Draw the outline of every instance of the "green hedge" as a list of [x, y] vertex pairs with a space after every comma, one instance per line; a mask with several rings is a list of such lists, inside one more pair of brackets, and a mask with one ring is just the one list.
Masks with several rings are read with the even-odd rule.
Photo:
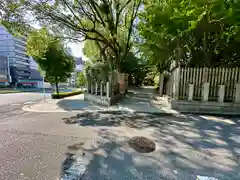
[[17, 93], [21, 93], [23, 91], [15, 90], [0, 90], [0, 94], [4, 94]]
[[52, 94], [52, 99], [60, 99], [71, 96], [81, 94], [84, 92], [82, 91], [74, 91], [72, 92], [60, 92], [59, 94], [55, 93]]

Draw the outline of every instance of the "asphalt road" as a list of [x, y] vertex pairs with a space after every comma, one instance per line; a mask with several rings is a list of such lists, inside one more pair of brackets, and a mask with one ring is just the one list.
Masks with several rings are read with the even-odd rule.
[[[102, 138], [108, 139], [109, 137], [116, 138], [117, 128], [106, 120], [105, 113], [99, 122], [94, 120], [90, 121], [81, 121], [82, 125], [76, 124], [66, 124], [62, 122], [64, 118], [73, 116], [75, 113], [40, 113], [26, 112], [22, 110], [22, 106], [29, 103], [34, 103], [42, 99], [42, 94], [34, 93], [19, 93], [21, 94], [0, 95], [0, 180], [58, 180], [60, 175], [63, 171], [63, 164], [66, 164], [66, 159], [73, 150], [70, 148], [77, 144], [87, 145], [94, 141], [102, 134]], [[140, 169], [137, 163], [141, 158], [137, 156], [137, 160], [133, 160], [130, 155], [119, 153], [115, 148], [107, 147], [110, 154], [103, 162], [101, 158], [94, 159], [88, 167], [89, 174], [95, 175], [96, 179], [105, 179], [100, 177], [100, 172], [112, 173], [119, 176], [111, 179], [122, 179], [124, 171], [132, 175], [132, 167], [151, 174], [150, 168], [152, 163], [151, 159], [157, 159], [158, 165], [158, 172], [164, 174], [172, 169], [178, 169], [178, 176], [172, 179], [182, 180], [189, 179], [180, 177], [184, 173], [191, 177], [191, 174], [210, 175], [220, 174], [223, 178], [219, 178], [219, 180], [239, 180], [240, 174], [239, 175], [240, 144], [239, 139], [240, 135], [239, 126], [240, 122], [239, 118], [222, 118], [203, 116], [193, 116], [188, 115], [182, 119], [169, 117], [160, 117], [160, 119], [149, 124], [150, 128], [158, 128], [154, 134], [160, 149], [151, 155], [147, 155], [142, 160], [143, 164], [150, 165]], [[146, 123], [141, 117], [138, 123], [137, 117], [129, 118], [137, 121], [133, 124], [137, 127], [140, 123], [145, 126], [150, 121], [148, 117]], [[97, 131], [98, 126], [106, 126], [106, 129]], [[127, 127], [128, 133], [135, 132]], [[108, 140], [102, 147], [109, 146]], [[112, 114], [108, 115], [112, 120]], [[114, 152], [117, 158], [113, 158]], [[126, 170], [131, 169], [131, 172]]]
[[69, 153], [68, 146], [78, 143], [83, 143], [89, 140], [94, 136], [94, 132], [92, 130], [75, 126], [71, 126], [63, 123], [62, 118], [74, 115], [70, 113], [39, 113], [25, 112], [21, 109], [24, 104], [37, 102], [42, 99], [42, 94], [34, 93], [21, 93], [19, 94], [0, 95], [0, 175], [0, 180], [53, 180], [58, 179], [62, 171], [62, 165], [67, 157], [66, 153]]
[[[0, 94], [0, 106], [8, 105], [10, 104], [14, 104], [19, 105], [23, 103], [27, 104], [28, 103], [33, 103], [42, 100], [44, 98], [44, 94], [42, 93], [12, 93], [10, 94]], [[50, 94], [47, 94], [46, 92], [45, 97], [49, 97]]]

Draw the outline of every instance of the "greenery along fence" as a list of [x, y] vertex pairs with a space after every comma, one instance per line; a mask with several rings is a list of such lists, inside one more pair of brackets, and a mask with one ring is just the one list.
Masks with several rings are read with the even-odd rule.
[[220, 85], [225, 85], [225, 91], [224, 102], [232, 102], [235, 98], [236, 87], [236, 83], [240, 82], [240, 67], [232, 68], [208, 68], [204, 67], [202, 68], [177, 68], [171, 75], [167, 87], [167, 94], [171, 96], [175, 97], [181, 100], [187, 100], [188, 98], [189, 84], [193, 84], [194, 88], [193, 95], [193, 100], [201, 100], [202, 98], [203, 84], [207, 82], [210, 84], [209, 91], [209, 101], [217, 101], [218, 97], [218, 91]]

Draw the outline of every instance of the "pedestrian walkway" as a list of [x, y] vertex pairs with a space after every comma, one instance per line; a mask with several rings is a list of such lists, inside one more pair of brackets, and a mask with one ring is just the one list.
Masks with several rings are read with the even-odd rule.
[[93, 105], [91, 105], [88, 102], [84, 101], [84, 95], [82, 94], [78, 95], [77, 95], [69, 97], [62, 99], [47, 99], [44, 101], [39, 102], [35, 104], [27, 105], [22, 108], [24, 111], [37, 112], [70, 112], [68, 111], [75, 112], [80, 112], [86, 109], [93, 108]]
[[88, 101], [84, 101], [84, 95], [82, 94], [61, 99], [47, 99], [38, 103], [24, 106], [23, 109], [24, 111], [39, 112], [81, 112], [87, 110], [108, 110], [108, 109], [112, 110], [114, 109], [119, 110], [123, 110], [135, 112], [151, 113], [164, 114], [175, 114], [179, 112], [172, 110], [168, 104], [165, 100], [160, 98], [156, 99], [153, 98], [154, 95], [152, 86], [145, 88], [140, 88], [130, 89], [129, 92], [123, 101], [120, 102], [116, 105], [109, 107], [94, 104]]
[[129, 92], [124, 100], [117, 105], [121, 108], [127, 108], [137, 112], [152, 113], [157, 113], [161, 114], [162, 113], [166, 113], [168, 114], [179, 113], [171, 108], [165, 98], [155, 97], [154, 91], [154, 87], [142, 87], [144, 88], [139, 88], [131, 89], [127, 92]]

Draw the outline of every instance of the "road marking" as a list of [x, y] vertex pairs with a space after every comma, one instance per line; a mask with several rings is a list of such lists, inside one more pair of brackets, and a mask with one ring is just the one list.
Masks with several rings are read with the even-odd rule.
[[86, 167], [89, 163], [89, 157], [86, 157], [85, 153], [84, 155], [85, 156], [77, 154], [79, 155], [69, 155], [66, 160], [63, 166], [64, 166], [63, 174], [62, 175], [61, 180], [73, 180], [80, 179], [82, 175], [83, 175], [86, 170]]
[[16, 106], [21, 105], [18, 103], [15, 104], [11, 104], [9, 105]]
[[25, 102], [24, 105], [29, 104], [33, 104], [35, 102], [30, 101], [29, 102]]

